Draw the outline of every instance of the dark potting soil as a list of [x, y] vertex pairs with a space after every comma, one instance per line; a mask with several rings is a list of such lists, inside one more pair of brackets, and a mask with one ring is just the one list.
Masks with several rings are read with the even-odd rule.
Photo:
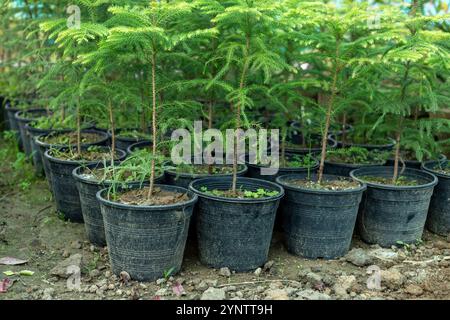
[[384, 164], [387, 159], [388, 155], [386, 152], [381, 152], [377, 150], [370, 151], [364, 148], [356, 147], [349, 148], [344, 148], [333, 150], [327, 151], [327, 161], [335, 163], [353, 164], [357, 165], [370, 164]]
[[362, 185], [355, 181], [348, 179], [342, 178], [332, 180], [323, 180], [320, 184], [316, 181], [301, 179], [297, 179], [287, 180], [286, 182], [293, 186], [295, 186], [306, 189], [317, 190], [324, 190], [337, 191], [354, 189], [358, 188]]
[[144, 206], [165, 205], [178, 204], [176, 203], [184, 202], [190, 200], [186, 193], [175, 192], [171, 191], [166, 191], [159, 188], [155, 188], [152, 196], [148, 198], [149, 186], [141, 189], [136, 189], [124, 192], [115, 196], [115, 200], [123, 204], [132, 205]]
[[209, 190], [205, 187], [202, 187], [201, 190], [203, 192], [210, 195], [220, 197], [240, 199], [258, 199], [270, 197], [278, 195], [280, 193], [277, 191], [271, 191], [261, 188], [254, 191], [247, 190], [241, 189], [235, 191], [231, 190]]
[[403, 176], [398, 177], [398, 179], [394, 182], [393, 183], [392, 178], [379, 177], [371, 176], [363, 176], [359, 178], [364, 181], [373, 183], [378, 184], [386, 185], [399, 186], [417, 186], [420, 184], [416, 180]]
[[[65, 133], [53, 135], [45, 136], [42, 140], [47, 143], [49, 144], [56, 145], [76, 145], [77, 143], [77, 133], [75, 132], [68, 132], [70, 133]], [[93, 143], [97, 142], [103, 138], [104, 137], [100, 135], [95, 133], [83, 133], [82, 131], [81, 136], [81, 143], [84, 144], [89, 143]]]
[[[80, 154], [75, 149], [59, 150], [53, 150], [52, 154], [55, 158], [63, 160], [76, 161], [99, 161], [105, 159], [111, 159], [111, 152], [105, 151], [104, 152], [104, 148], [91, 147], [86, 150], [81, 150]], [[118, 159], [120, 155], [116, 152], [114, 161]]]

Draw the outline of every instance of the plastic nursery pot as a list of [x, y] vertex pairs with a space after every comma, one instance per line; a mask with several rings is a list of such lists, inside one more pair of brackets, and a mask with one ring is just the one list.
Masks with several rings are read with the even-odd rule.
[[[116, 129], [115, 132], [115, 147], [124, 150], [126, 150], [132, 145], [139, 142], [146, 142], [151, 143], [150, 139], [145, 139], [141, 137], [131, 137], [121, 136], [120, 134], [124, 132], [124, 131], [131, 130], [140, 131], [140, 129], [136, 128], [133, 128], [129, 129]], [[111, 130], [108, 130], [108, 134], [112, 137]]]
[[[293, 146], [286, 147], [286, 152], [296, 154], [316, 154], [321, 152], [321, 148], [320, 146], [312, 147], [308, 147], [302, 146], [301, 137], [301, 135], [297, 137], [293, 137], [292, 141], [291, 143], [297, 146], [291, 147]], [[327, 139], [327, 148], [331, 149], [337, 147], [337, 143], [335, 139], [331, 136], [330, 135]], [[311, 135], [312, 139], [314, 137], [320, 141], [321, 141], [321, 137], [318, 135]]]
[[25, 124], [25, 129], [28, 133], [30, 137], [30, 143], [33, 163], [36, 174], [40, 175], [44, 173], [44, 169], [42, 159], [41, 153], [39, 147], [36, 143], [35, 141], [35, 137], [53, 132], [53, 130], [49, 129], [42, 129], [36, 128], [30, 123]]
[[201, 191], [204, 186], [209, 190], [231, 190], [232, 178], [222, 178], [207, 178], [193, 181], [188, 187], [199, 196], [196, 212], [196, 227], [200, 261], [207, 266], [215, 268], [227, 267], [238, 272], [253, 270], [264, 264], [267, 260], [274, 224], [276, 213], [280, 200], [285, 195], [282, 187], [269, 181], [247, 178], [237, 178], [237, 188], [254, 192], [261, 188], [270, 191], [277, 191], [278, 195], [256, 199], [242, 199], [217, 196]]
[[[413, 169], [405, 169], [401, 175], [406, 178], [413, 179], [420, 184], [416, 186], [401, 186], [389, 185], [367, 182], [367, 191], [362, 202], [357, 224], [358, 231], [364, 241], [370, 243], [388, 247], [400, 243], [413, 243], [419, 239], [421, 239], [433, 190], [438, 181], [436, 176], [427, 172]], [[362, 168], [355, 170], [350, 173], [351, 177], [358, 181], [362, 182], [365, 176], [385, 178], [392, 178], [394, 169], [393, 167], [380, 167]]]
[[15, 113], [16, 113], [21, 110], [20, 109], [12, 106], [11, 103], [7, 103], [5, 106], [5, 110], [6, 112], [10, 130], [14, 131], [19, 132], [19, 127], [17, 122], [15, 118]]
[[[190, 219], [192, 215], [194, 205], [197, 201], [197, 195], [183, 188], [164, 185], [155, 185], [163, 190], [186, 193], [190, 200], [172, 205], [145, 206], [127, 205], [109, 200], [107, 194], [109, 189], [103, 189], [97, 193], [97, 198], [100, 204], [104, 222], [106, 239], [112, 270], [117, 275], [124, 271], [128, 272], [132, 279], [143, 281], [153, 281], [163, 276], [164, 272], [172, 270], [174, 275], [180, 270], [182, 263]], [[133, 189], [138, 187], [133, 185]]]
[[[281, 215], [286, 244], [289, 252], [307, 258], [317, 259], [315, 258], [334, 259], [345, 255], [349, 250], [360, 204], [366, 185], [364, 184], [349, 190], [315, 190], [294, 185], [291, 181], [308, 179], [306, 173], [281, 176], [275, 180], [285, 189], [286, 194], [281, 204]], [[325, 175], [324, 179], [330, 181], [343, 177]], [[316, 174], [309, 177], [314, 181]]]
[[385, 164], [385, 162], [383, 163], [371, 164], [358, 164], [340, 163], [328, 161], [325, 161], [325, 165], [324, 170], [325, 174], [331, 175], [342, 176], [346, 177], [350, 176], [350, 172], [352, 171], [360, 168], [371, 167], [381, 166]]
[[[45, 156], [46, 151], [51, 148], [55, 148], [68, 147], [68, 145], [60, 144], [51, 144], [46, 142], [45, 139], [50, 136], [55, 136], [64, 134], [74, 132], [73, 130], [67, 129], [52, 131], [46, 134], [39, 135], [34, 138], [34, 143], [37, 147], [38, 152], [41, 158], [46, 178], [51, 192], [53, 192], [52, 185], [49, 162]], [[87, 130], [83, 130], [82, 133], [94, 133], [99, 135], [99, 140], [91, 143], [84, 143], [81, 145], [83, 149], [90, 146], [101, 146], [105, 145], [108, 141], [109, 137], [107, 133], [102, 132], [94, 130], [89, 129]]]
[[[422, 169], [422, 162], [415, 160], [404, 160], [403, 162], [407, 168], [418, 169]], [[437, 160], [441, 163], [445, 163], [447, 159], [447, 157], [443, 154], [441, 154]], [[395, 162], [395, 159], [391, 158], [392, 159], [388, 159], [385, 165], [388, 166], [394, 166]], [[400, 161], [399, 165], [402, 166], [402, 162]]]
[[[74, 169], [81, 165], [85, 166], [103, 162], [103, 160], [90, 161], [76, 160], [66, 160], [57, 158], [53, 156], [53, 150], [63, 150], [64, 148], [46, 150], [44, 155], [49, 164], [53, 194], [56, 202], [56, 206], [58, 211], [63, 214], [66, 219], [75, 222], [83, 222], [82, 210], [77, 186], [72, 174]], [[126, 156], [126, 152], [116, 148], [117, 158], [118, 161], [123, 160]], [[106, 152], [111, 151], [107, 146], [102, 148]]]
[[[248, 167], [248, 176], [252, 178], [260, 179], [275, 182], [277, 177], [284, 175], [291, 174], [301, 173], [306, 172], [306, 173], [310, 172], [311, 173], [316, 171], [319, 166], [319, 162], [316, 160], [314, 160], [314, 164], [310, 167], [300, 167], [296, 168], [288, 167], [282, 167], [278, 168], [278, 172], [276, 174], [268, 175], [264, 175], [261, 170], [265, 167], [263, 166], [254, 164], [246, 163]], [[289, 153], [285, 155], [289, 158]]]
[[[189, 188], [190, 183], [195, 180], [211, 177], [231, 177], [233, 173], [217, 174], [198, 174], [178, 172], [175, 168], [166, 168], [165, 171], [166, 182], [170, 185], [174, 185], [185, 188]], [[247, 166], [243, 164], [239, 164], [238, 169], [237, 176], [245, 176], [248, 170]]]
[[450, 232], [450, 174], [445, 174], [438, 171], [440, 165], [444, 167], [450, 168], [450, 162], [446, 160], [443, 164], [436, 161], [431, 161], [423, 164], [422, 169], [433, 174], [438, 177], [438, 183], [434, 190], [429, 209], [426, 225], [428, 229], [434, 233], [447, 237]]
[[[86, 174], [87, 169], [105, 168], [103, 162], [86, 166], [81, 166], [74, 169], [72, 173], [74, 179], [75, 179], [79, 194], [81, 209], [87, 236], [90, 242], [98, 246], [102, 246], [106, 245], [106, 241], [104, 229], [103, 217], [101, 213], [100, 204], [96, 197], [97, 192], [105, 188], [110, 188], [112, 184], [111, 181], [101, 181], [90, 175]], [[148, 185], [147, 181], [143, 182], [137, 181], [123, 183], [127, 186], [135, 186]], [[155, 183], [160, 183], [164, 177], [163, 173], [155, 179]], [[117, 165], [120, 162], [116, 162]]]
[[15, 117], [16, 121], [18, 125], [21, 138], [23, 145], [24, 153], [28, 156], [30, 156], [32, 152], [30, 138], [30, 136], [25, 128], [26, 124], [42, 116], [47, 115], [47, 109], [30, 109], [16, 112]]
[[151, 150], [152, 144], [152, 142], [150, 141], [142, 141], [133, 144], [129, 146], [126, 150], [128, 154], [132, 154], [135, 151], [145, 149]]
[[388, 138], [386, 139], [387, 143], [385, 144], [360, 144], [349, 142], [344, 142], [340, 139], [342, 139], [342, 134], [337, 134], [335, 135], [331, 135], [328, 137], [335, 139], [337, 142], [337, 147], [340, 148], [353, 147], [357, 147], [364, 148], [370, 151], [373, 150], [384, 150], [388, 151], [393, 149], [395, 145], [395, 140]]

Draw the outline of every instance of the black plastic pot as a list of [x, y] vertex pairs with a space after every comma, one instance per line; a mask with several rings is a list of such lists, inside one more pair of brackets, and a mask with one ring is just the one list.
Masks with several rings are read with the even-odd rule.
[[[407, 168], [418, 169], [422, 169], [422, 162], [415, 160], [404, 160], [403, 162]], [[394, 166], [395, 162], [395, 159], [391, 158], [392, 159], [388, 159], [385, 165], [388, 166]], [[439, 162], [444, 163], [447, 159], [447, 157], [443, 154], [441, 154], [438, 160]], [[402, 162], [400, 160], [399, 165], [400, 166], [402, 166]]]
[[[277, 173], [273, 175], [263, 175], [261, 170], [265, 167], [264, 166], [247, 163], [246, 164], [248, 167], [248, 176], [252, 178], [261, 179], [263, 180], [275, 182], [277, 177], [289, 174], [294, 174], [306, 172], [313, 173], [319, 167], [319, 163], [316, 159], [314, 165], [309, 168], [305, 167], [294, 168], [288, 167], [280, 167]], [[289, 157], [288, 155], [285, 156]]]
[[[116, 129], [115, 132], [115, 147], [124, 150], [128, 150], [128, 148], [136, 143], [141, 142], [146, 142], [151, 143], [151, 141], [147, 139], [138, 138], [126, 137], [120, 136], [120, 133], [126, 130], [141, 130], [136, 128], [133, 128], [129, 129]], [[112, 130], [108, 130], [108, 135], [109, 133], [110, 137], [112, 136], [111, 131]]]
[[384, 165], [384, 163], [372, 164], [354, 164], [342, 163], [338, 163], [327, 161], [325, 161], [324, 173], [330, 175], [342, 176], [346, 177], [350, 176], [350, 172], [359, 168], [372, 167]]
[[146, 149], [146, 148], [150, 150], [152, 146], [152, 142], [150, 141], [142, 141], [133, 144], [129, 146], [126, 150], [128, 154], [132, 154], [135, 151], [139, 150]]
[[15, 114], [21, 109], [12, 106], [11, 103], [5, 105], [5, 108], [9, 125], [10, 130], [15, 132], [19, 146], [20, 149], [23, 150], [23, 146], [19, 129], [19, 126], [15, 118]]
[[30, 156], [32, 152], [30, 138], [28, 132], [25, 127], [28, 123], [42, 116], [47, 115], [48, 111], [45, 109], [39, 108], [41, 109], [32, 109], [21, 111], [16, 112], [15, 117], [16, 121], [18, 125], [21, 138], [23, 145], [24, 153], [28, 156]]
[[237, 187], [247, 190], [255, 191], [262, 188], [272, 191], [278, 191], [279, 195], [258, 199], [243, 199], [219, 197], [201, 191], [202, 186], [210, 190], [230, 190], [232, 182], [232, 178], [206, 178], [193, 181], [189, 188], [199, 196], [196, 215], [196, 226], [200, 261], [207, 266], [215, 268], [228, 267], [239, 272], [253, 270], [262, 265], [266, 262], [271, 241], [276, 212], [280, 201], [284, 194], [283, 188], [274, 183], [262, 180], [247, 178], [238, 178]]
[[[436, 161], [430, 161], [423, 164], [422, 169], [431, 173], [438, 177], [438, 183], [434, 191], [429, 208], [427, 221], [426, 224], [427, 228], [434, 233], [444, 236], [448, 236], [450, 233], [450, 175], [441, 173], [436, 171], [440, 164]], [[450, 167], [450, 161], [446, 161], [440, 165]]]
[[[80, 166], [73, 170], [72, 174], [77, 184], [84, 223], [87, 236], [90, 242], [98, 246], [106, 246], [106, 241], [104, 229], [103, 219], [100, 208], [100, 204], [96, 197], [97, 192], [102, 189], [109, 188], [113, 185], [110, 181], [102, 181], [96, 180], [84, 174], [87, 168], [89, 169], [104, 168], [104, 163], [99, 163], [97, 164], [93, 164], [86, 166]], [[143, 182], [136, 181], [132, 182], [126, 182], [125, 185], [130, 186], [135, 186], [148, 185], [147, 181]], [[154, 180], [156, 183], [160, 183], [164, 179], [164, 174], [162, 174]]]
[[[291, 143], [294, 144], [298, 145], [298, 147], [286, 147], [285, 151], [288, 153], [299, 154], [316, 154], [322, 152], [321, 147], [312, 147], [310, 148], [301, 146], [302, 142], [301, 139], [301, 135], [297, 136], [293, 136]], [[328, 146], [326, 147], [330, 149], [338, 147], [337, 146], [337, 142], [333, 137], [329, 136], [327, 139]], [[321, 137], [317, 135], [311, 135], [317, 139], [321, 140]]]
[[337, 135], [330, 135], [329, 137], [336, 140], [337, 142], [337, 146], [338, 148], [357, 147], [364, 148], [370, 151], [373, 150], [384, 150], [388, 151], [393, 149], [395, 145], [395, 140], [394, 140], [390, 138], [386, 139], [386, 140], [390, 141], [390, 143], [382, 144], [383, 145], [373, 144], [360, 144], [349, 142], [344, 142], [339, 139], [341, 139], [341, 135], [339, 134]]
[[28, 123], [25, 125], [25, 129], [28, 133], [30, 137], [30, 142], [32, 158], [34, 167], [36, 174], [40, 175], [45, 174], [43, 165], [41, 152], [39, 147], [36, 143], [35, 138], [36, 137], [40, 135], [45, 135], [50, 133], [54, 131], [53, 130], [47, 129], [42, 129], [36, 128], [31, 125], [31, 123]]
[[[185, 188], [189, 188], [190, 183], [195, 180], [206, 178], [212, 178], [231, 177], [233, 173], [227, 174], [196, 174], [177, 172], [176, 169], [170, 168], [165, 168], [165, 174], [166, 184], [173, 185]], [[239, 164], [240, 168], [237, 173], [238, 176], [245, 176], [248, 170], [247, 166], [243, 164]]]
[[[81, 165], [87, 166], [93, 164], [101, 163], [104, 161], [76, 161], [59, 159], [52, 156], [52, 150], [56, 149], [51, 149], [46, 151], [44, 155], [49, 164], [53, 194], [56, 202], [56, 206], [58, 211], [63, 214], [66, 219], [75, 222], [83, 222], [83, 218], [80, 200], [75, 180], [72, 175], [74, 169]], [[120, 149], [116, 149], [118, 156], [116, 160], [120, 161], [126, 157], [126, 152]], [[109, 147], [104, 147], [104, 149], [109, 151]]]
[[188, 201], [172, 205], [150, 206], [139, 206], [127, 205], [111, 201], [107, 199], [108, 188], [97, 192], [97, 198], [100, 203], [102, 215], [104, 220], [106, 240], [112, 269], [116, 275], [125, 270], [134, 280], [145, 281], [152, 281], [162, 277], [165, 272], [172, 270], [172, 274], [177, 273], [181, 268], [188, 231], [189, 223], [194, 205], [197, 201], [197, 195], [183, 188], [173, 186], [155, 185], [164, 190], [187, 193], [190, 199]]
[[[51, 148], [55, 148], [68, 147], [67, 145], [55, 144], [49, 144], [42, 139], [50, 135], [55, 135], [73, 132], [73, 130], [65, 129], [63, 130], [52, 131], [46, 134], [41, 135], [34, 137], [34, 143], [37, 147], [37, 149], [41, 158], [46, 178], [51, 192], [53, 192], [51, 179], [50, 166], [48, 161], [45, 156], [45, 152]], [[84, 130], [81, 132], [96, 133], [101, 137], [98, 142], [82, 144], [82, 149], [87, 147], [96, 145], [97, 146], [103, 146], [108, 143], [109, 137], [107, 133], [101, 132], [94, 130], [88, 129], [90, 130]]]
[[[285, 189], [286, 194], [281, 204], [282, 223], [288, 252], [307, 258], [314, 258], [334, 259], [345, 255], [349, 250], [363, 192], [367, 188], [364, 183], [358, 188], [347, 190], [314, 190], [295, 186], [290, 181], [298, 179], [307, 179], [308, 175], [304, 173], [287, 175], [278, 177], [276, 181]], [[330, 180], [339, 179], [337, 176], [326, 175], [323, 179]], [[317, 179], [314, 174], [311, 179]]]
[[[412, 169], [405, 169], [402, 176], [413, 179], [421, 184], [417, 186], [403, 186], [385, 185], [367, 182], [367, 192], [365, 193], [357, 223], [359, 233], [364, 241], [386, 247], [398, 244], [399, 242], [406, 243], [413, 243], [419, 239], [421, 239], [433, 190], [438, 181], [434, 175], [424, 171]], [[391, 178], [393, 175], [393, 167], [381, 167], [363, 168], [355, 170], [350, 173], [351, 177], [359, 181], [363, 181], [361, 177], [368, 176]]]

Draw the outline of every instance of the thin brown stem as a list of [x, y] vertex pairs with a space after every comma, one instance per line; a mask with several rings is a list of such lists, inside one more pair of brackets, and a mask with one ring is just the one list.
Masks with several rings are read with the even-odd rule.
[[[238, 160], [238, 152], [237, 148], [240, 137], [239, 131], [241, 126], [241, 101], [238, 101], [236, 108], [236, 136], [234, 140], [234, 152], [233, 167], [232, 190], [233, 193], [236, 193], [237, 187], [237, 182]], [[244, 64], [241, 76], [239, 87], [241, 91], [245, 86], [246, 77], [249, 66], [249, 61], [250, 39], [250, 35], [247, 34], [246, 39], [246, 47], [244, 60]]]
[[111, 136], [112, 142], [111, 140], [112, 145], [111, 150], [111, 160], [113, 163], [115, 156], [115, 145], [116, 141], [115, 132], [115, 123], [113, 113], [113, 111], [111, 99], [109, 99], [108, 105], [110, 122], [111, 130]]
[[80, 155], [81, 153], [81, 123], [80, 106], [80, 102], [78, 97], [77, 99], [76, 115], [77, 127], [77, 154]]
[[326, 157], [327, 147], [328, 135], [334, 103], [337, 92], [337, 79], [339, 71], [340, 71], [338, 57], [339, 59], [339, 48], [341, 42], [337, 41], [336, 46], [335, 59], [333, 77], [331, 89], [331, 96], [329, 100], [328, 105], [326, 116], [326, 121], [324, 131], [322, 138], [322, 142], [321, 157], [319, 169], [318, 174], [318, 179], [317, 181], [319, 184], [322, 183], [323, 178], [323, 174]]
[[156, 89], [156, 54], [154, 49], [151, 56], [152, 68], [152, 75], [151, 73], [152, 81], [152, 133], [153, 137], [152, 152], [151, 168], [150, 185], [148, 195], [149, 200], [153, 194], [154, 190], [155, 170], [155, 161], [157, 150], [157, 127], [156, 123], [157, 119], [156, 112], [156, 94], [157, 96]]

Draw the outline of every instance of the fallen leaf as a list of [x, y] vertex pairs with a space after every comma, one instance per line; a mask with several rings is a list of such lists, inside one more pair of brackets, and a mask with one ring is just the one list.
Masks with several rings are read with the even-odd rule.
[[176, 296], [180, 296], [184, 293], [184, 289], [182, 285], [177, 282], [172, 288], [174, 293]]
[[13, 282], [8, 278], [3, 279], [0, 283], [0, 293], [6, 293], [9, 288], [12, 284]]
[[3, 265], [19, 265], [24, 264], [28, 262], [27, 260], [24, 260], [12, 257], [2, 257], [4, 258], [0, 258], [0, 264]]
[[32, 276], [34, 273], [34, 271], [26, 270], [21, 270], [19, 273], [19, 275], [28, 276]]
[[17, 274], [14, 272], [9, 270], [7, 271], [2, 272], [7, 276], [11, 276]]

